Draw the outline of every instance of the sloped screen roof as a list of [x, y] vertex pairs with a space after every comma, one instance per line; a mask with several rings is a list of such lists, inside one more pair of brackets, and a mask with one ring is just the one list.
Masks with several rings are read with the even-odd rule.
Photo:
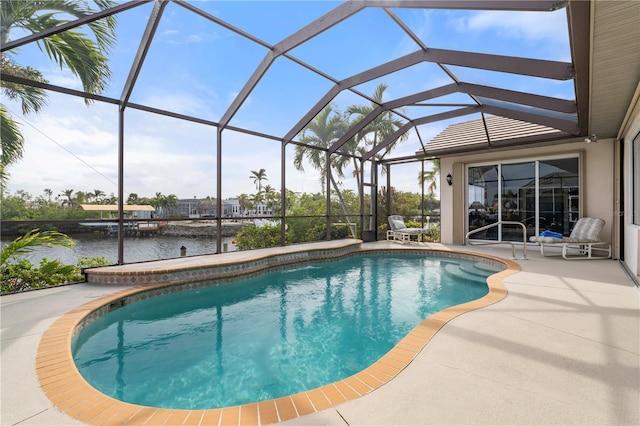
[[[585, 53], [572, 51], [570, 36], [572, 21], [588, 18], [588, 9], [562, 1], [421, 1], [281, 2], [213, 2], [172, 0], [127, 2], [88, 19], [78, 20], [76, 26], [109, 14], [117, 15], [122, 32], [130, 40], [138, 40], [138, 46], [123, 46], [116, 49], [113, 82], [101, 99], [128, 108], [139, 108], [216, 125], [220, 131], [232, 128], [295, 143], [308, 123], [328, 105], [342, 111], [355, 102], [373, 105], [369, 114], [353, 117], [349, 129], [329, 147], [331, 152], [347, 151], [344, 144], [381, 114], [391, 114], [402, 126], [372, 149], [360, 150], [365, 159], [381, 152], [401, 134], [408, 138], [406, 152], [421, 152], [433, 137], [450, 124], [476, 119], [486, 114], [529, 123], [546, 129], [539, 138], [586, 133], [578, 106], [581, 96], [572, 59]], [[18, 38], [1, 46], [3, 51], [30, 46], [37, 38], [63, 30], [55, 28], [34, 36]], [[188, 102], [176, 102], [176, 97], [195, 92], [205, 108], [195, 108]], [[158, 99], [145, 96], [149, 88], [161, 84], [167, 96]], [[381, 100], [374, 97], [379, 85], [385, 86]], [[72, 90], [50, 84], [44, 86], [54, 90]], [[25, 81], [3, 74], [3, 80]]]

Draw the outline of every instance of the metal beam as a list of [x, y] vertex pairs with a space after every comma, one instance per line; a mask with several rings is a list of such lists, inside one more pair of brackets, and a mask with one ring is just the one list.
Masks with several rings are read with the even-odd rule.
[[337, 84], [313, 107], [305, 115], [283, 138], [286, 143], [290, 142], [340, 91], [381, 77], [422, 62], [433, 62], [488, 70], [551, 79], [565, 80], [573, 77], [573, 68], [571, 63], [494, 55], [438, 49], [430, 49], [426, 51], [419, 50], [347, 78]]
[[413, 127], [433, 122], [445, 120], [456, 117], [473, 113], [481, 112], [513, 119], [537, 124], [557, 129], [569, 134], [576, 135], [581, 132], [577, 123], [573, 121], [556, 118], [548, 116], [493, 106], [484, 105], [479, 107], [469, 107], [421, 118], [406, 124], [384, 140], [378, 145], [365, 154], [362, 158], [363, 161], [367, 161], [381, 150], [398, 139], [403, 134]]
[[432, 48], [424, 53], [424, 61], [479, 69], [514, 74], [558, 80], [567, 80], [574, 77], [573, 64], [564, 62], [496, 55], [472, 52], [466, 52]]
[[362, 1], [356, 1], [354, 2], [347, 2], [340, 5], [283, 40], [272, 47], [263, 59], [222, 117], [220, 121], [221, 129], [225, 129], [230, 121], [245, 101], [276, 58], [323, 32], [363, 9], [367, 3]]
[[486, 86], [467, 83], [461, 83], [458, 87], [459, 92], [503, 101], [513, 103], [565, 113], [576, 113], [576, 102], [569, 100], [550, 97], [523, 92], [509, 90]]
[[215, 16], [198, 8], [184, 0], [170, 0], [175, 3], [195, 13], [200, 16], [225, 28], [250, 40], [267, 48], [271, 49], [272, 47], [270, 44], [238, 28]]
[[380, 114], [388, 110], [402, 106], [409, 105], [425, 100], [447, 95], [457, 91], [457, 84], [451, 84], [437, 88], [394, 100], [383, 104], [377, 107], [359, 121], [356, 125], [351, 128], [329, 148], [329, 152], [333, 153], [340, 149], [340, 148]]
[[571, 46], [572, 60], [574, 64], [576, 76], [574, 84], [580, 130], [580, 135], [586, 135], [591, 134], [589, 127], [590, 119], [590, 94], [591, 30], [591, 25], [590, 10], [592, 2], [572, 1], [569, 5], [567, 12], [569, 35], [569, 39]]
[[413, 127], [434, 122], [450, 119], [479, 112], [482, 107], [468, 107], [424, 117], [414, 120], [402, 126], [369, 151], [362, 156], [362, 161], [367, 161], [382, 149], [394, 142]]
[[494, 106], [484, 105], [481, 108], [482, 112], [531, 123], [542, 125], [548, 127], [557, 129], [569, 134], [574, 135], [580, 134], [580, 128], [577, 122], [553, 117], [547, 115], [543, 115]]
[[331, 88], [314, 106], [307, 111], [307, 112], [289, 132], [284, 136], [283, 140], [285, 144], [291, 142], [295, 136], [303, 130], [312, 119], [330, 103], [333, 98], [339, 94], [342, 89], [341, 83], [338, 83]]
[[0, 72], [0, 81], [6, 81], [26, 86], [39, 88], [65, 94], [103, 102], [113, 104], [119, 104], [119, 100], [100, 95], [90, 93], [78, 90], [71, 89], [51, 84], [15, 76], [13, 75]]
[[496, 88], [466, 83], [452, 84], [404, 97], [388, 102], [384, 103], [372, 111], [362, 119], [329, 148], [329, 152], [333, 153], [337, 151], [348, 141], [353, 137], [380, 114], [386, 111], [403, 106], [410, 105], [426, 100], [448, 95], [457, 92], [480, 96], [555, 111], [570, 113], [575, 112], [576, 106], [574, 102], [567, 100]]
[[61, 33], [68, 30], [87, 24], [89, 24], [98, 20], [142, 5], [153, 0], [135, 0], [107, 9], [95, 12], [90, 15], [71, 21], [65, 23], [43, 31], [23, 37], [19, 39], [7, 42], [0, 47], [1, 52], [19, 47], [32, 42], [37, 41], [49, 36]]
[[406, 8], [435, 9], [468, 10], [486, 10], [529, 11], [553, 11], [565, 7], [569, 2], [565, 0], [547, 0], [543, 1], [533, 0], [513, 0], [509, 1], [505, 0], [481, 1], [467, 0], [392, 0], [366, 1], [368, 6], [373, 7]]
[[120, 100], [121, 102], [120, 109], [124, 110], [128, 101], [153, 38], [159, 23], [160, 18], [168, 3], [164, 0], [156, 0], [152, 11], [150, 15], [139, 47], [133, 62], [127, 79], [124, 85]]
[[339, 82], [327, 92], [319, 102], [314, 105], [296, 125], [285, 135], [284, 139], [285, 143], [290, 142], [329, 102], [343, 90], [346, 90], [354, 86], [370, 81], [399, 70], [403, 69], [421, 62], [423, 51], [417, 51], [412, 53], [367, 70], [349, 77]]

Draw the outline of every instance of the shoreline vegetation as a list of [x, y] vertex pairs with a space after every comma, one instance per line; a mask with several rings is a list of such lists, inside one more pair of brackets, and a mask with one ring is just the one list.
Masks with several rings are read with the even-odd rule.
[[[107, 227], [108, 223], [116, 224], [117, 220], [83, 219], [63, 222], [41, 221], [3, 221], [1, 236], [7, 239], [23, 235], [29, 230], [33, 229], [35, 225], [42, 225], [41, 230], [54, 226], [56, 231], [69, 235], [103, 233], [108, 236]], [[196, 220], [168, 220], [152, 222], [144, 220], [137, 221], [143, 223], [158, 223], [157, 231], [147, 234], [152, 235], [194, 237], [217, 237], [217, 226], [216, 221], [195, 219]], [[222, 237], [233, 237], [244, 228], [253, 224], [253, 222], [246, 221], [242, 222], [223, 223], [221, 230]], [[89, 227], [81, 225], [81, 223], [89, 223], [100, 224], [104, 222], [104, 226]], [[140, 233], [132, 236], [142, 236], [146, 233]]]
[[[84, 232], [66, 233], [50, 230], [31, 229], [29, 232], [3, 244], [0, 253], [0, 294], [3, 295], [82, 282], [84, 278], [84, 268], [108, 265], [110, 263], [104, 257], [80, 257], [75, 264], [66, 264], [59, 261], [43, 258], [40, 262], [35, 264], [21, 256], [32, 251], [35, 247], [56, 245], [70, 248], [75, 245], [70, 235], [102, 234], [106, 238], [114, 238], [102, 230], [98, 231], [90, 228], [82, 227]], [[216, 223], [187, 220], [166, 222], [158, 228], [157, 232], [148, 234], [145, 238], [152, 238], [156, 235], [163, 236], [198, 238], [209, 238], [216, 237], [218, 231]], [[247, 222], [222, 224], [221, 231], [222, 237], [234, 237], [253, 223]], [[3, 238], [7, 235], [3, 228]]]

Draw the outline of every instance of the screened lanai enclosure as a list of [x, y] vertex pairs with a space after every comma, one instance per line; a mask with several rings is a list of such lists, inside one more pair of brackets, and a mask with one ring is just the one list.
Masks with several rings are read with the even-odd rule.
[[[111, 241], [117, 240], [117, 263], [129, 263], [128, 250], [146, 229], [130, 230], [144, 222], [147, 231], [164, 230], [163, 238], [182, 225], [194, 235], [206, 227], [230, 231], [208, 234], [206, 248], [188, 254], [220, 253], [229, 250], [342, 238], [358, 238], [368, 241], [384, 238], [389, 214], [400, 214], [417, 226], [433, 226], [436, 240], [439, 216], [452, 213], [439, 205], [440, 187], [451, 185], [439, 172], [438, 159], [454, 154], [495, 150], [588, 135], [589, 38], [579, 36], [588, 33], [590, 4], [582, 1], [238, 1], [139, 0], [128, 2], [86, 1], [87, 10], [81, 15], [56, 14], [59, 20], [53, 28], [3, 16], [2, 90], [41, 91], [47, 103], [26, 115], [19, 97], [3, 96], [3, 108], [24, 137], [22, 156], [5, 168], [9, 176], [3, 187], [3, 199], [22, 197], [27, 207], [77, 211], [82, 204], [115, 205], [108, 218], [87, 214], [74, 222], [92, 231], [109, 229]], [[477, 207], [467, 206], [470, 230], [498, 217], [525, 222], [536, 232], [546, 220], [570, 224], [572, 211], [554, 212], [555, 205], [569, 206], [579, 194], [573, 182], [578, 165], [570, 161], [561, 164], [481, 165], [468, 170], [468, 198], [481, 193]], [[91, 92], [55, 52], [54, 46], [80, 50], [69, 34], [84, 33], [98, 45], [106, 36], [94, 28], [112, 22], [115, 36], [101, 52], [106, 56], [105, 86]], [[60, 226], [73, 216], [8, 216], [6, 201], [2, 219], [14, 220], [22, 229]], [[153, 204], [150, 215], [130, 211], [128, 205]], [[540, 202], [540, 173], [547, 173], [548, 191]], [[556, 195], [553, 173], [567, 182]], [[151, 250], [143, 260], [171, 257]], [[236, 235], [251, 227], [253, 234]]]

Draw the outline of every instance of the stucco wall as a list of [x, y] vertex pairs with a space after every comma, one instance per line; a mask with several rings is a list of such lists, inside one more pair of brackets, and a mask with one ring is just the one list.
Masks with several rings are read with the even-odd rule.
[[[613, 140], [600, 140], [596, 143], [588, 144], [579, 139], [574, 139], [565, 143], [557, 142], [548, 146], [533, 148], [521, 148], [510, 151], [494, 151], [478, 154], [441, 158], [441, 176], [445, 176], [449, 173], [453, 174], [454, 186], [444, 185], [441, 189], [441, 206], [443, 214], [441, 220], [441, 242], [451, 244], [460, 244], [459, 237], [460, 233], [453, 232], [464, 225], [464, 214], [453, 215], [455, 205], [460, 206], [464, 205], [465, 189], [464, 167], [456, 168], [457, 173], [453, 172], [455, 164], [462, 163], [466, 165], [496, 161], [505, 161], [546, 158], [557, 155], [582, 153], [585, 167], [581, 170], [584, 184], [583, 193], [583, 215], [605, 218], [606, 224], [601, 235], [603, 240], [611, 242], [614, 216], [614, 181], [613, 177], [614, 153]], [[458, 234], [458, 238], [453, 237]]]

